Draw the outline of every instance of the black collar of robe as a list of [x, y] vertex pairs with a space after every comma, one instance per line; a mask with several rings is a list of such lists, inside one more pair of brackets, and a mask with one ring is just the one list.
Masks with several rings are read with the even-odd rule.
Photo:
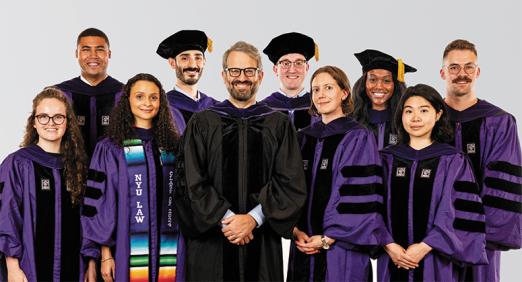
[[224, 101], [216, 104], [209, 108], [209, 110], [213, 111], [223, 116], [228, 116], [236, 118], [247, 119], [263, 116], [270, 114], [274, 112], [273, 110], [263, 103], [257, 103], [245, 109], [238, 108], [233, 105], [228, 99]]
[[325, 124], [321, 121], [318, 121], [307, 127], [301, 130], [302, 133], [306, 135], [312, 136], [316, 138], [323, 138], [339, 134], [343, 134], [351, 130], [358, 129], [362, 129], [363, 127], [351, 117], [345, 116], [346, 117], [341, 117], [334, 120], [327, 124]]
[[32, 144], [28, 146], [20, 149], [21, 155], [28, 159], [47, 167], [55, 169], [62, 169], [63, 165], [60, 154], [53, 154], [45, 152], [42, 148], [35, 144]]
[[135, 127], [133, 127], [133, 130], [132, 135], [135, 136], [135, 137], [145, 141], [149, 141], [153, 139], [154, 138], [153, 133], [153, 129], [147, 129]]
[[123, 90], [123, 84], [110, 76], [106, 76], [108, 77], [94, 87], [86, 83], [79, 77], [74, 78], [57, 85], [62, 90], [70, 92], [76, 92], [92, 96], [104, 94], [109, 93], [113, 93], [118, 92]]
[[388, 107], [387, 109], [381, 111], [372, 109], [368, 109], [369, 115], [369, 119], [370, 123], [375, 124], [377, 124], [387, 122], [391, 120], [391, 111]]
[[387, 147], [381, 151], [384, 153], [388, 153], [407, 160], [418, 161], [432, 158], [444, 155], [450, 155], [458, 153], [458, 150], [454, 147], [450, 145], [444, 143], [440, 143], [435, 141], [430, 145], [420, 150], [413, 149], [413, 148], [406, 144], [400, 144]]
[[263, 101], [271, 107], [274, 108], [289, 109], [302, 108], [306, 108], [310, 107], [311, 103], [311, 96], [309, 92], [306, 92], [303, 96], [297, 97], [289, 97], [278, 91], [273, 93], [264, 100]]
[[477, 103], [470, 107], [462, 111], [458, 111], [448, 106], [447, 107], [449, 111], [451, 121], [456, 122], [454, 121], [466, 122], [480, 118], [491, 116], [495, 116], [504, 114], [505, 112], [501, 109], [494, 105], [484, 100], [478, 99]]

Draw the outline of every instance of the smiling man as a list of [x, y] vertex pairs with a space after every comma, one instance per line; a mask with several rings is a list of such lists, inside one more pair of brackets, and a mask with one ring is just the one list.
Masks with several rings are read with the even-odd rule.
[[258, 50], [250, 44], [239, 41], [224, 53], [222, 77], [229, 94], [229, 99], [194, 115], [188, 123], [178, 160], [179, 185], [175, 196], [177, 217], [186, 242], [185, 269], [187, 281], [283, 281], [283, 261], [281, 247], [281, 237], [290, 238], [306, 197], [306, 191], [302, 162], [295, 132], [287, 116], [272, 110], [264, 104], [256, 102], [256, 94], [263, 77], [261, 59]]
[[170, 109], [178, 130], [181, 135], [193, 113], [202, 111], [217, 103], [217, 101], [198, 90], [198, 83], [202, 75], [206, 61], [205, 54], [206, 50], [212, 51], [212, 42], [203, 31], [195, 30], [182, 30], [170, 36], [160, 43], [157, 49], [157, 54], [166, 59], [171, 67], [176, 73], [176, 83], [174, 89], [167, 93]]
[[[455, 127], [455, 136], [454, 145], [465, 152], [472, 162], [475, 176], [480, 186], [480, 195], [483, 201], [486, 218], [486, 226], [480, 230], [470, 230], [470, 232], [485, 231], [487, 243], [486, 250], [488, 257], [489, 265], [471, 267], [466, 269], [465, 281], [500, 281], [500, 250], [519, 249], [522, 245], [521, 229], [522, 217], [522, 160], [515, 118], [510, 114], [484, 100], [478, 99], [476, 94], [474, 85], [480, 74], [480, 68], [477, 61], [477, 51], [474, 44], [466, 40], [458, 39], [448, 44], [443, 53], [443, 64], [440, 74], [446, 85], [446, 94], [445, 101], [449, 109], [450, 117]], [[472, 221], [469, 226], [474, 226]]]
[[273, 64], [273, 71], [278, 78], [281, 88], [262, 101], [273, 109], [287, 114], [297, 130], [301, 129], [307, 126], [311, 123], [311, 117], [308, 113], [311, 103], [311, 97], [309, 92], [304, 88], [304, 82], [309, 69], [308, 61], [313, 57], [318, 61], [318, 51], [317, 46], [313, 39], [303, 34], [295, 32], [283, 34], [272, 39], [263, 51], [269, 58]]
[[80, 76], [56, 85], [59, 88], [69, 97], [72, 102], [73, 108], [85, 142], [86, 151], [90, 158], [98, 138], [104, 134], [105, 128], [109, 125], [110, 121], [109, 117], [112, 110], [121, 93], [123, 84], [107, 74], [107, 70], [111, 53], [109, 40], [106, 34], [101, 30], [94, 28], [88, 28], [79, 34], [77, 40], [77, 46], [75, 54], [81, 69], [81, 74]]

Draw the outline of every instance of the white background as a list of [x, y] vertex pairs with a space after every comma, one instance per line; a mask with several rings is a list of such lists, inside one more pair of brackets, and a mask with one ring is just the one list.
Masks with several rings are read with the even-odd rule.
[[[418, 73], [406, 74], [407, 84], [425, 83], [434, 86], [444, 95], [444, 84], [439, 75], [443, 49], [452, 39], [463, 38], [475, 43], [478, 49], [481, 75], [476, 85], [478, 96], [491, 102], [511, 113], [519, 120], [522, 116], [520, 83], [522, 79], [522, 1], [461, 1], [449, 0], [427, 1], [285, 1], [281, 0], [249, 1], [226, 0], [216, 1], [97, 1], [2, 1], [0, 5], [0, 86], [1, 91], [0, 130], [0, 159], [15, 150], [21, 141], [26, 119], [30, 111], [32, 98], [45, 86], [55, 84], [79, 75], [79, 67], [74, 56], [76, 39], [79, 32], [88, 27], [98, 27], [109, 35], [113, 55], [110, 61], [109, 74], [123, 82], [138, 72], [148, 72], [157, 76], [168, 91], [174, 86], [175, 74], [164, 60], [154, 53], [160, 41], [180, 29], [202, 29], [214, 40], [214, 52], [207, 55], [207, 64], [199, 88], [219, 100], [226, 98], [227, 93], [220, 76], [222, 53], [235, 42], [242, 39], [257, 46], [261, 51], [272, 38], [282, 33], [293, 31], [304, 33], [314, 38], [320, 49], [320, 62], [310, 61], [311, 72], [323, 65], [336, 65], [345, 70], [352, 83], [361, 75], [361, 68], [353, 54], [368, 48], [381, 50], [403, 60], [418, 69]], [[522, 251], [510, 251], [502, 255], [501, 277], [503, 281], [517, 281], [516, 277], [521, 274]], [[262, 99], [279, 86], [271, 70], [272, 66], [267, 57], [262, 55], [266, 75], [257, 98]], [[520, 122], [517, 130], [522, 130]]]

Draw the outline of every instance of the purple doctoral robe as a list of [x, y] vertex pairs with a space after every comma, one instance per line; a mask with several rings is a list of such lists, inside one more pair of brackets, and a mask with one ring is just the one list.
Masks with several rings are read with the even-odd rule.
[[172, 90], [167, 93], [167, 98], [169, 103], [169, 107], [173, 118], [179, 133], [182, 134], [185, 130], [187, 123], [194, 113], [202, 111], [219, 102], [211, 97], [210, 97], [199, 91], [200, 99], [196, 101], [184, 94], [176, 90]]
[[[81, 240], [79, 207], [72, 205], [70, 194], [66, 191], [62, 180], [63, 166], [60, 155], [47, 153], [36, 145], [30, 145], [11, 154], [5, 159], [0, 167], [0, 255], [14, 257], [19, 260], [20, 267], [29, 281], [60, 281], [81, 280], [80, 268], [82, 269], [79, 253]], [[0, 281], [7, 281], [7, 275], [1, 266], [0, 273]], [[5, 263], [2, 257], [0, 265]]]
[[105, 128], [110, 124], [110, 113], [120, 97], [122, 92], [123, 84], [109, 75], [107, 78], [94, 87], [86, 83], [79, 77], [74, 78], [56, 85], [60, 89], [65, 92], [72, 105], [85, 142], [86, 151], [89, 157], [91, 156], [96, 144], [103, 135]]
[[378, 258], [378, 281], [456, 281], [462, 279], [462, 266], [472, 264], [487, 264], [485, 248], [485, 221], [484, 210], [470, 163], [466, 156], [450, 145], [435, 142], [422, 150], [415, 150], [404, 144], [386, 147], [382, 152], [386, 191], [386, 224], [394, 242], [406, 249], [410, 244], [423, 242], [434, 248], [420, 262], [418, 267], [413, 270], [398, 269], [385, 252]]
[[379, 150], [383, 149], [389, 145], [395, 145], [398, 141], [398, 137], [396, 132], [392, 130], [391, 121], [393, 117], [392, 117], [389, 109], [381, 111], [374, 110], [372, 109], [368, 109], [369, 118], [369, 122], [368, 126], [373, 132], [375, 136]]
[[[104, 138], [97, 145], [91, 161], [81, 219], [83, 238], [81, 253], [85, 259], [93, 258], [100, 259], [100, 249], [101, 245], [111, 247], [115, 263], [115, 281], [129, 281], [130, 233], [131, 207], [128, 167], [123, 148], [115, 144], [110, 139]], [[147, 167], [150, 225], [155, 227], [148, 229], [149, 239], [149, 279], [156, 281], [158, 276], [160, 223], [161, 206], [162, 200], [161, 194], [162, 181], [161, 172], [157, 148], [153, 139], [152, 130], [134, 128], [135, 136], [142, 140]], [[177, 280], [183, 281], [183, 273], [177, 272]], [[179, 267], [182, 259], [178, 256], [178, 269], [184, 269]], [[136, 207], [132, 203], [132, 208]]]
[[459, 111], [449, 108], [450, 118], [455, 127], [455, 139], [453, 143], [456, 147], [462, 149], [468, 156], [472, 163], [474, 172], [480, 187], [480, 195], [484, 204], [486, 217], [486, 236], [489, 265], [472, 267], [471, 275], [467, 278], [476, 281], [500, 281], [500, 250], [521, 249], [522, 242], [522, 159], [515, 118], [501, 109], [483, 100], [479, 100], [475, 105], [463, 111]]
[[273, 93], [260, 102], [264, 103], [272, 109], [283, 113], [287, 114], [292, 123], [297, 131], [304, 128], [308, 126], [312, 123], [320, 119], [319, 118], [311, 116], [308, 111], [311, 105], [311, 96], [308, 92], [302, 96], [298, 97], [288, 97], [280, 92], [279, 91]]
[[314, 255], [306, 255], [298, 250], [292, 241], [289, 266], [288, 281], [367, 281], [371, 279], [370, 250], [382, 245], [386, 239], [382, 236], [387, 233], [381, 213], [384, 190], [382, 183], [382, 167], [374, 137], [370, 131], [349, 117], [341, 117], [325, 125], [321, 120], [300, 131], [301, 148], [305, 173], [307, 181], [308, 193], [306, 208], [297, 227], [308, 235], [325, 235], [336, 240], [330, 248]]

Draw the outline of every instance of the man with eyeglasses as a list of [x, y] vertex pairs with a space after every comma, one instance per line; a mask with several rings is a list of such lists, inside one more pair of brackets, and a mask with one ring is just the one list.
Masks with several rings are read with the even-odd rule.
[[[484, 212], [486, 216], [486, 225], [480, 225], [472, 221], [462, 220], [470, 232], [486, 232], [486, 250], [488, 257], [489, 265], [466, 267], [463, 274], [465, 281], [500, 281], [500, 251], [512, 249], [519, 249], [522, 245], [521, 229], [522, 217], [522, 160], [515, 118], [510, 114], [484, 100], [478, 99], [473, 85], [480, 74], [480, 69], [477, 63], [477, 51], [474, 44], [466, 40], [458, 39], [448, 44], [443, 53], [443, 66], [440, 72], [441, 77], [446, 83], [446, 94], [445, 101], [448, 107], [451, 119], [455, 127], [454, 145], [464, 151], [472, 162], [475, 176], [480, 188], [479, 192], [484, 205]], [[463, 208], [469, 212], [473, 212], [472, 208]], [[475, 191], [462, 191], [470, 193]]]
[[111, 55], [109, 40], [106, 34], [101, 30], [94, 28], [87, 28], [78, 35], [77, 42], [76, 57], [81, 68], [81, 74], [80, 76], [56, 85], [60, 89], [69, 97], [72, 102], [73, 108], [84, 139], [86, 153], [90, 157], [98, 140], [104, 133], [105, 128], [109, 125], [110, 119], [110, 114], [116, 102], [121, 95], [123, 84], [107, 74], [107, 69]]
[[162, 58], [167, 59], [170, 66], [176, 73], [176, 81], [175, 88], [167, 93], [170, 109], [178, 130], [182, 135], [188, 121], [195, 112], [199, 112], [217, 103], [217, 101], [198, 90], [197, 84], [202, 75], [206, 60], [205, 55], [206, 50], [212, 51], [212, 42], [203, 31], [195, 30], [181, 30], [170, 36], [161, 42], [156, 51]]
[[175, 195], [177, 218], [185, 240], [185, 280], [208, 281], [283, 281], [283, 261], [281, 247], [281, 237], [290, 238], [306, 198], [306, 189], [299, 147], [294, 129], [286, 116], [269, 108], [266, 104], [256, 102], [256, 94], [263, 77], [261, 58], [257, 48], [240, 40], [224, 53], [222, 77], [229, 94], [228, 99], [194, 115], [188, 123], [178, 159], [178, 188]]
[[313, 39], [303, 34], [295, 32], [280, 35], [272, 39], [263, 51], [274, 65], [273, 70], [280, 82], [280, 89], [269, 96], [262, 101], [273, 109], [287, 114], [297, 130], [298, 130], [310, 125], [312, 117], [307, 113], [311, 103], [311, 97], [309, 92], [305, 90], [304, 83], [309, 67], [308, 60], [314, 56], [318, 61], [318, 52], [317, 46]]

